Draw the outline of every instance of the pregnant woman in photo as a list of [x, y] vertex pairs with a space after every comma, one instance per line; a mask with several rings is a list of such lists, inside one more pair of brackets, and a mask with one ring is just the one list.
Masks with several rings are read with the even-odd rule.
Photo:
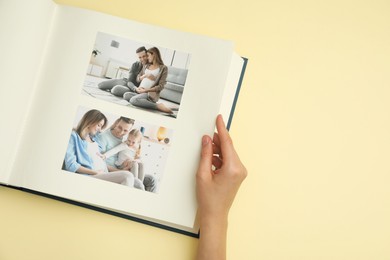
[[106, 127], [107, 120], [104, 114], [97, 110], [90, 110], [85, 113], [79, 122], [76, 128], [72, 131], [65, 157], [64, 163], [65, 167], [65, 170], [108, 181], [125, 185], [132, 187], [134, 186], [134, 177], [129, 171], [117, 171], [109, 172], [106, 164], [102, 157], [99, 145], [95, 139], [96, 134]]
[[144, 66], [140, 73], [137, 77], [137, 81], [141, 83], [136, 90], [137, 93], [127, 92], [123, 95], [123, 98], [131, 103], [132, 105], [144, 108], [153, 109], [170, 114], [173, 113], [171, 109], [167, 107], [162, 103], [157, 103], [160, 97], [160, 92], [164, 89], [168, 72], [168, 68], [164, 64], [161, 57], [159, 49], [155, 47], [148, 49], [147, 52], [148, 64]]

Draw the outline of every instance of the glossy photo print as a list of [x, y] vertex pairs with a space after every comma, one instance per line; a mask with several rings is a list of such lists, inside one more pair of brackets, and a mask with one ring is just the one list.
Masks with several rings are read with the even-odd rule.
[[165, 116], [176, 118], [179, 112], [181, 102], [185, 87], [191, 55], [190, 54], [158, 46], [155, 46], [151, 43], [143, 43], [100, 32], [96, 36], [95, 44], [91, 50], [91, 57], [89, 62], [83, 87], [83, 93], [92, 97], [125, 106], [127, 106], [131, 109], [140, 109]]
[[133, 119], [127, 115], [114, 115], [94, 109], [79, 107], [74, 122], [71, 132], [68, 145], [63, 162], [62, 169], [73, 174], [77, 174], [84, 177], [98, 179], [126, 186], [139, 190], [157, 193], [164, 174], [164, 170], [173, 136], [173, 131], [163, 126], [149, 124]]

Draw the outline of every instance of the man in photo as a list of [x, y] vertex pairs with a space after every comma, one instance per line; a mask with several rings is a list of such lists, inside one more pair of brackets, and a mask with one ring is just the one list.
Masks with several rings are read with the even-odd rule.
[[[123, 142], [123, 137], [128, 135], [134, 124], [134, 120], [126, 117], [119, 117], [113, 124], [110, 128], [101, 133], [97, 137], [98, 141], [101, 146], [101, 152], [104, 153], [112, 149]], [[134, 183], [134, 187], [140, 189], [152, 192], [156, 192], [157, 184], [154, 176], [145, 173], [143, 183], [137, 178]], [[118, 153], [106, 159], [106, 163], [109, 171], [119, 171], [115, 163], [118, 159]]]
[[104, 81], [98, 84], [98, 88], [104, 90], [110, 90], [112, 94], [119, 97], [123, 97], [123, 94], [127, 92], [135, 92], [140, 83], [136, 81], [137, 76], [141, 71], [144, 65], [146, 65], [148, 61], [147, 56], [147, 49], [143, 46], [137, 49], [136, 51], [139, 61], [134, 62], [131, 67], [129, 73], [128, 78], [118, 79], [113, 79]]

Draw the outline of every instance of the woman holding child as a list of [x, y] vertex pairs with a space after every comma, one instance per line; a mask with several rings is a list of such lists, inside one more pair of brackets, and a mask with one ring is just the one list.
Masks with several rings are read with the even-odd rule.
[[65, 165], [65, 170], [82, 174], [96, 178], [133, 187], [134, 185], [134, 175], [127, 171], [117, 171], [109, 172], [100, 152], [100, 148], [95, 139], [97, 133], [104, 129], [107, 123], [107, 119], [104, 114], [97, 110], [93, 109], [85, 113], [79, 122], [76, 128], [72, 131], [65, 157], [64, 163]]
[[164, 88], [166, 83], [166, 79], [168, 74], [168, 68], [163, 63], [159, 49], [157, 47], [153, 47], [147, 50], [148, 64], [145, 65], [137, 77], [137, 82], [141, 82], [139, 86], [136, 90], [137, 93], [127, 92], [123, 95], [123, 98], [131, 103], [132, 105], [145, 108], [158, 110], [167, 113], [172, 114], [173, 112], [170, 108], [166, 107], [163, 103], [157, 103], [160, 97], [160, 93]]

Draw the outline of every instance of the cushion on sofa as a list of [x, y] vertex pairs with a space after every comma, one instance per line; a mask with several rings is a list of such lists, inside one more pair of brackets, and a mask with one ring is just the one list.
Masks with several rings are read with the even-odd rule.
[[176, 83], [167, 82], [164, 88], [164, 89], [168, 89], [180, 92], [183, 92], [183, 85], [175, 84]]
[[170, 89], [164, 88], [160, 94], [161, 99], [162, 98], [178, 104], [182, 103], [181, 102], [182, 96], [182, 92], [178, 91], [174, 91]]
[[185, 86], [185, 82], [187, 77], [188, 70], [187, 69], [183, 69], [170, 66], [168, 66], [168, 69], [167, 82], [169, 82]]

